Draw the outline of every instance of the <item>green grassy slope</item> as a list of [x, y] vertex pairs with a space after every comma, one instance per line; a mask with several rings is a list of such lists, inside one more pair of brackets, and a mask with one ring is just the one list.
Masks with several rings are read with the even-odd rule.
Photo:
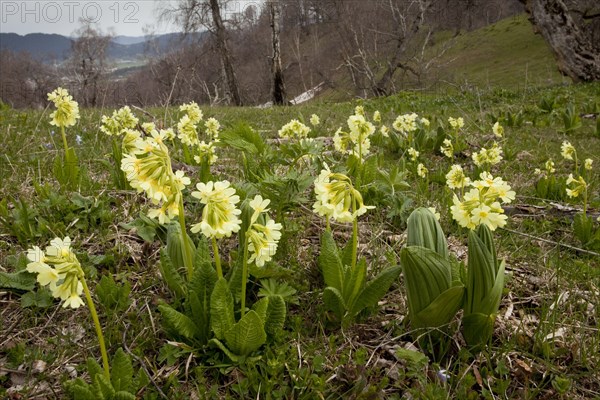
[[[465, 82], [479, 86], [504, 87], [514, 88], [519, 87], [552, 85], [569, 81], [558, 72], [554, 58], [548, 46], [541, 36], [534, 34], [531, 23], [527, 19], [525, 15], [519, 15], [471, 32], [462, 34], [452, 40], [456, 41], [440, 60], [442, 64], [448, 63], [446, 67], [440, 71], [439, 77], [457, 84]], [[444, 46], [443, 41], [436, 46]]]

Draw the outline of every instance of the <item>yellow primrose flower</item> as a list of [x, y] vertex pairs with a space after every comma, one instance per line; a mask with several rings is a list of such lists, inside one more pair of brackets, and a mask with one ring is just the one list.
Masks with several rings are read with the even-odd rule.
[[541, 170], [542, 169], [536, 168], [534, 170], [534, 174], [537, 175], [541, 175], [543, 174]]
[[555, 163], [551, 160], [550, 159], [546, 161], [545, 166], [546, 171], [550, 174], [556, 173], [555, 172]]
[[52, 92], [48, 94], [48, 100], [52, 101], [57, 109], [50, 114], [51, 124], [58, 127], [67, 127], [75, 125], [78, 119], [80, 118], [78, 104], [69, 94], [67, 90], [59, 87]]
[[186, 112], [186, 113], [190, 120], [193, 125], [195, 125], [199, 123], [203, 118], [203, 114], [196, 102], [192, 102], [190, 103], [181, 105], [180, 107], [180, 111]]
[[379, 112], [378, 110], [374, 112], [373, 117], [373, 121], [377, 123], [381, 123], [382, 120], [380, 110]]
[[451, 189], [462, 189], [470, 184], [470, 178], [466, 177], [461, 166], [456, 164], [451, 167], [450, 171], [446, 175], [446, 182], [447, 186]]
[[421, 163], [419, 163], [417, 167], [417, 172], [418, 176], [422, 178], [426, 178], [428, 173], [428, 169]]
[[576, 150], [574, 146], [569, 142], [564, 140], [561, 146], [561, 154], [563, 158], [569, 160], [573, 160], [576, 155]]
[[278, 132], [279, 137], [284, 138], [294, 138], [301, 139], [307, 137], [311, 130], [310, 128], [302, 123], [296, 119], [292, 119], [292, 120], [283, 126]]
[[423, 118], [420, 119], [420, 123], [425, 127], [429, 127], [430, 126], [430, 122], [429, 119], [423, 117]]
[[380, 129], [380, 133], [385, 137], [389, 137], [389, 134], [390, 130], [387, 126], [383, 125], [382, 125]]
[[316, 114], [312, 114], [310, 118], [310, 123], [314, 126], [316, 126], [320, 124], [320, 119], [318, 115]]
[[191, 227], [191, 231], [195, 233], [201, 231], [207, 238], [221, 238], [238, 232], [242, 221], [237, 217], [241, 214], [241, 210], [237, 209], [236, 204], [241, 200], [235, 193], [235, 189], [231, 187], [229, 181], [211, 182], [196, 184], [198, 191], [192, 192], [192, 196], [199, 199], [204, 206], [202, 214], [202, 222]]
[[182, 117], [178, 123], [177, 127], [178, 133], [178, 137], [181, 141], [183, 143], [189, 146], [196, 146], [199, 142], [196, 127], [196, 123], [192, 120], [188, 114], [187, 114]]
[[592, 170], [593, 159], [588, 158], [584, 160], [584, 168], [587, 170]]
[[271, 260], [276, 253], [278, 247], [278, 243], [281, 237], [281, 232], [282, 225], [269, 218], [266, 224], [253, 223], [251, 227], [247, 233], [249, 242], [248, 249], [251, 254], [247, 262], [254, 262], [258, 267], [262, 267], [267, 262]]
[[329, 219], [332, 218], [339, 222], [351, 222], [359, 216], [364, 214], [369, 209], [374, 209], [374, 206], [365, 206], [363, 200], [362, 195], [354, 188], [350, 179], [345, 175], [338, 173], [332, 173], [326, 165], [315, 181], [315, 189], [316, 200], [313, 206], [314, 212]]
[[72, 242], [68, 236], [63, 239], [56, 238], [51, 241], [49, 246], [43, 252], [39, 247], [35, 246], [27, 251], [27, 258], [31, 261], [27, 266], [27, 271], [33, 273], [37, 273], [37, 280], [40, 285], [49, 287], [54, 297], [59, 298], [64, 302], [63, 307], [77, 308], [84, 303], [80, 297], [83, 289], [80, 279], [83, 279], [83, 271], [75, 255], [70, 248]]
[[450, 139], [444, 139], [442, 146], [441, 145], [440, 150], [447, 158], [452, 158], [454, 154], [454, 150], [453, 145]]
[[571, 173], [568, 178], [566, 184], [571, 187], [566, 189], [567, 195], [572, 198], [578, 198], [581, 194], [585, 194], [587, 190], [587, 184], [582, 176], [579, 176], [576, 180]]
[[208, 143], [201, 141], [196, 147], [199, 153], [199, 155], [194, 156], [194, 160], [199, 164], [201, 164], [203, 160], [207, 160], [208, 164], [211, 165], [215, 163], [218, 160], [218, 156], [216, 154], [216, 149], [213, 142]]
[[453, 129], [458, 130], [464, 127], [464, 121], [462, 117], [454, 118], [449, 116], [448, 121], [450, 125]]
[[484, 165], [495, 165], [499, 163], [503, 159], [502, 154], [502, 149], [495, 141], [493, 146], [489, 149], [482, 148], [479, 153], [476, 152], [472, 154], [472, 158], [474, 162], [474, 164], [480, 167]]
[[212, 138], [213, 139], [217, 139], [221, 126], [218, 120], [212, 117], [207, 119], [205, 123], [205, 127], [207, 132]]
[[418, 116], [415, 112], [410, 114], [406, 114], [398, 116], [392, 125], [395, 130], [405, 135], [409, 133], [417, 130], [417, 123], [416, 123]]
[[410, 147], [407, 151], [410, 157], [413, 162], [417, 159], [420, 153], [416, 150], [414, 148]]
[[355, 107], [355, 111], [354, 114], [358, 116], [363, 116], [364, 118], [365, 114], [364, 107], [359, 105]]
[[102, 117], [102, 124], [100, 131], [110, 136], [116, 135], [118, 136], [122, 134], [125, 130], [130, 129], [135, 129], [139, 121], [133, 114], [128, 106], [125, 106], [120, 109], [116, 111], [114, 111], [111, 117], [105, 116]]
[[142, 130], [148, 135], [150, 135], [152, 132], [157, 130], [155, 123], [151, 122], [144, 122], [146, 123], [142, 123]]
[[494, 135], [499, 138], [503, 137], [504, 133], [504, 128], [498, 123], [500, 122], [497, 122], [493, 125], [492, 130]]
[[268, 206], [270, 203], [270, 199], [263, 199], [261, 195], [256, 195], [253, 200], [249, 202], [249, 206], [254, 210], [254, 212], [251, 218], [251, 223], [256, 222], [258, 218], [261, 213], [269, 211]]

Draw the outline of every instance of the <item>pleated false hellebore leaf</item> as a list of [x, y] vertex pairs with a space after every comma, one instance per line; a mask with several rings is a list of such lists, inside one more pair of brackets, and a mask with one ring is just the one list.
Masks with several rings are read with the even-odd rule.
[[401, 251], [401, 262], [406, 283], [410, 320], [415, 328], [438, 328], [448, 324], [462, 305], [465, 289], [459, 278], [461, 272], [452, 270], [459, 266], [451, 262], [448, 256], [447, 242], [442, 229], [434, 214], [427, 208], [417, 208], [408, 219], [407, 240], [408, 246]]

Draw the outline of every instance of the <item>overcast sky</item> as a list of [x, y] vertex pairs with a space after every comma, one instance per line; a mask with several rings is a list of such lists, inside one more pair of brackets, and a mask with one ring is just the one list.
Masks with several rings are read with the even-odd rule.
[[88, 18], [97, 23], [104, 33], [112, 29], [116, 35], [139, 36], [144, 35], [144, 28], [148, 28], [156, 34], [172, 32], [179, 30], [171, 24], [158, 24], [156, 11], [160, 2], [153, 0], [124, 1], [108, 0], [84, 1], [67, 0], [47, 1], [0, 0], [0, 32], [24, 34], [33, 33], [53, 33], [70, 36], [80, 27], [80, 18]]

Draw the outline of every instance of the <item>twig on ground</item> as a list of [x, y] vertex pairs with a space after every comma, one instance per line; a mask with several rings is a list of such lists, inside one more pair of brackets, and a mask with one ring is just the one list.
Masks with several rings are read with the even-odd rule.
[[533, 239], [563, 247], [568, 248], [575, 251], [584, 253], [596, 256], [600, 256], [600, 253], [580, 248], [570, 245], [535, 236], [525, 233], [505, 228], [499, 228], [510, 233], [518, 234], [519, 235]]

